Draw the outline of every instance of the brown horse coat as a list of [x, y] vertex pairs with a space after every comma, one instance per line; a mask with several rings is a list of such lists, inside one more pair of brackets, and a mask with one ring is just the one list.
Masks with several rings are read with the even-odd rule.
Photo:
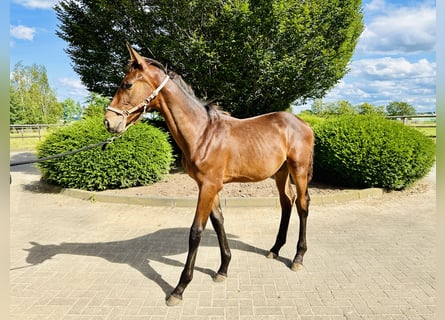
[[[154, 60], [141, 57], [134, 49], [128, 46], [131, 57], [129, 69], [105, 114], [104, 122], [109, 132], [122, 133], [148, 109], [154, 109], [160, 112], [164, 118], [171, 134], [183, 152], [183, 164], [189, 175], [197, 182], [199, 189], [198, 202], [194, 219], [190, 233], [188, 258], [178, 284], [167, 300], [168, 305], [177, 304], [182, 298], [183, 291], [192, 279], [195, 260], [200, 240], [209, 217], [218, 237], [221, 253], [221, 265], [215, 277], [215, 281], [221, 281], [226, 277], [231, 256], [224, 229], [218, 194], [225, 183], [258, 181], [274, 176], [279, 193], [282, 210], [281, 222], [276, 241], [267, 257], [277, 257], [280, 249], [285, 243], [292, 205], [295, 200], [300, 222], [300, 228], [297, 249], [291, 268], [295, 271], [301, 267], [306, 249], [306, 221], [309, 210], [308, 184], [312, 176], [313, 147], [314, 139], [313, 131], [304, 121], [287, 112], [276, 112], [245, 119], [237, 119], [217, 109], [212, 105], [207, 105], [195, 97], [192, 89], [176, 74], [164, 70], [161, 64]], [[296, 186], [296, 196], [292, 188], [290, 182], [291, 175]]]

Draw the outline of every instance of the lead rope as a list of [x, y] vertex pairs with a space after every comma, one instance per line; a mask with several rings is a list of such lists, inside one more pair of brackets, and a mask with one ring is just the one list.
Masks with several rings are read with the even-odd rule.
[[[13, 162], [10, 162], [10, 167], [28, 164], [42, 162], [67, 156], [91, 149], [99, 147], [102, 147], [102, 152], [104, 152], [107, 146], [115, 140], [121, 137], [123, 133], [120, 134], [109, 138], [101, 142], [87, 146], [74, 150], [46, 157], [36, 159], [32, 160], [25, 160]], [[10, 185], [12, 181], [11, 173], [10, 176]]]
[[62, 153], [46, 157], [40, 158], [33, 160], [26, 160], [14, 162], [10, 162], [10, 167], [27, 164], [34, 163], [42, 162], [45, 161], [59, 158], [74, 154], [91, 149], [96, 148], [101, 146], [102, 147], [102, 151], [105, 151], [106, 147], [116, 139], [121, 137], [122, 134], [119, 134], [119, 135], [108, 138], [105, 140], [101, 142], [80, 148], [75, 150]]

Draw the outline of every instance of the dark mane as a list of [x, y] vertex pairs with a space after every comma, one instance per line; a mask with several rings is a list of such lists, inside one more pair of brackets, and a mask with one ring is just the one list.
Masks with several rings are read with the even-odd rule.
[[[183, 80], [182, 76], [175, 72], [166, 68], [163, 64], [156, 60], [149, 58], [144, 57], [145, 61], [150, 64], [154, 65], [160, 69], [167, 73], [171, 80], [175, 82], [179, 87], [189, 95], [198, 101], [200, 105], [202, 105], [206, 110], [210, 121], [212, 122], [219, 119], [221, 114], [229, 115], [229, 113], [221, 109], [219, 105], [213, 102], [213, 100], [209, 101], [204, 101], [197, 97], [194, 91], [190, 85]], [[131, 71], [135, 67], [133, 62], [131, 60], [127, 68]]]
[[202, 105], [202, 101], [197, 97], [196, 96], [194, 91], [191, 86], [184, 81], [181, 75], [180, 75], [173, 71], [169, 70], [168, 69], [168, 74], [171, 80], [172, 80], [187, 93], [194, 98], [200, 101], [200, 102]]
[[204, 104], [204, 108], [205, 107], [210, 120], [212, 122], [216, 120], [219, 120], [221, 115], [230, 115], [230, 113], [220, 108], [219, 104], [215, 103], [211, 101]]

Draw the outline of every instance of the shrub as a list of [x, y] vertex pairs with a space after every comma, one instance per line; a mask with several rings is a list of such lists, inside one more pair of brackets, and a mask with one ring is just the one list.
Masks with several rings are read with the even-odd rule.
[[[173, 161], [172, 150], [168, 140], [168, 134], [155, 127], [140, 123], [129, 128], [120, 138], [116, 139], [103, 151], [99, 147], [60, 158], [39, 163], [44, 180], [52, 184], [67, 188], [75, 188], [87, 190], [100, 190], [122, 188], [144, 185], [158, 181], [168, 172]], [[110, 136], [103, 125], [101, 117], [92, 117], [77, 122], [69, 126], [63, 127], [54, 132], [38, 145], [38, 157], [44, 157], [77, 149], [103, 141]]]
[[319, 126], [321, 126], [326, 119], [319, 116], [307, 113], [303, 113], [298, 115], [301, 119], [308, 123], [314, 131], [315, 132], [317, 131]]
[[433, 141], [418, 131], [399, 123], [376, 116], [342, 116], [327, 119], [315, 127], [316, 140], [315, 144], [314, 177], [339, 185], [351, 187], [380, 187], [395, 190], [403, 189], [428, 173], [435, 160], [435, 145]]

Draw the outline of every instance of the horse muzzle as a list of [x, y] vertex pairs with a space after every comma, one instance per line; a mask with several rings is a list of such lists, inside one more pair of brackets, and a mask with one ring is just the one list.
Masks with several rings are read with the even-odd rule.
[[104, 122], [104, 124], [107, 130], [111, 133], [119, 134], [124, 132], [126, 128], [126, 117], [122, 116], [118, 116], [110, 118], [105, 117]]

